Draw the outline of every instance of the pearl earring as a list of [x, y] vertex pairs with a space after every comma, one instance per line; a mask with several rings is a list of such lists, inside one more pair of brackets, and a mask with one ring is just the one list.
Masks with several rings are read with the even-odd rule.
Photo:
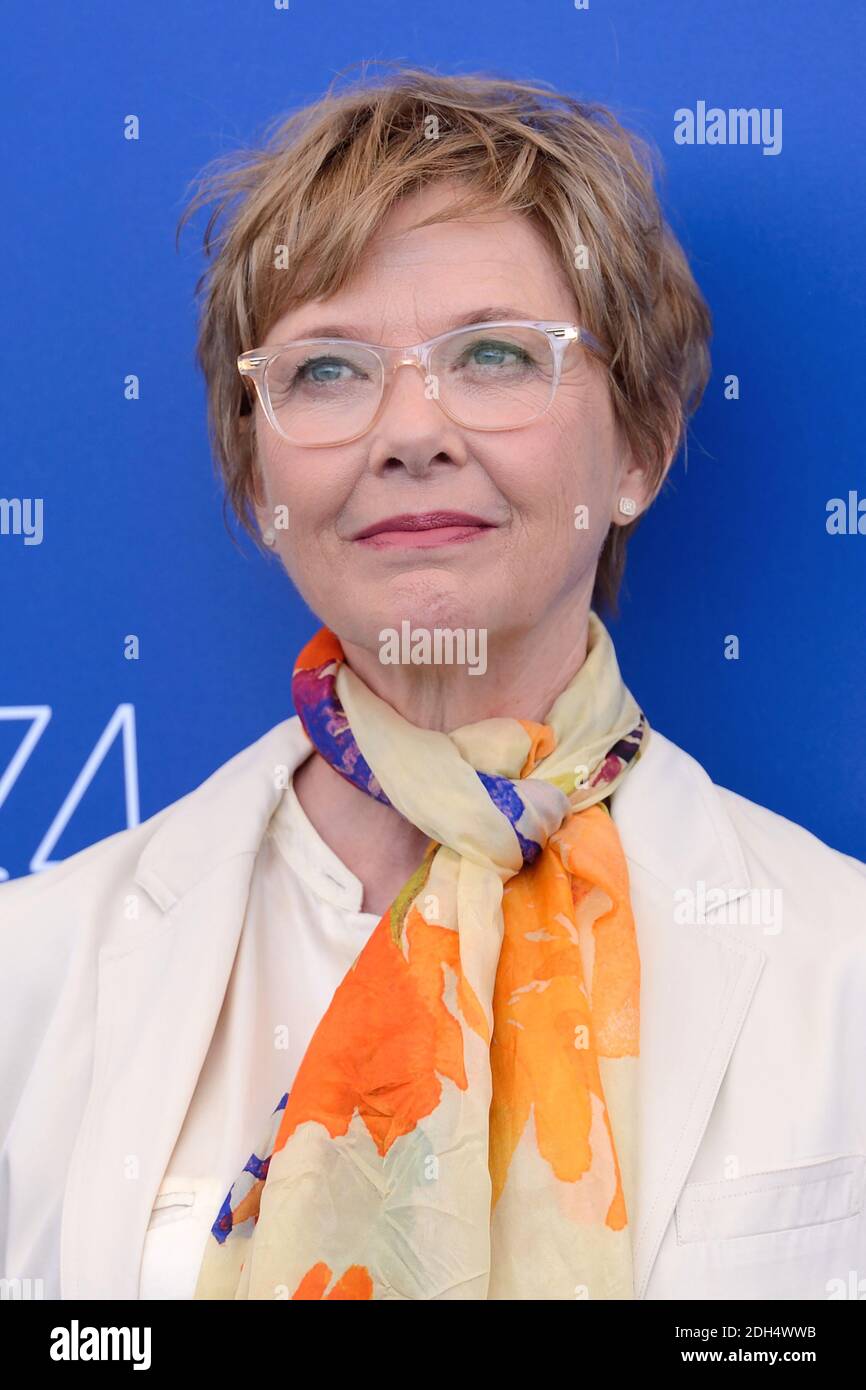
[[275, 532], [273, 528], [269, 526], [262, 534], [263, 541], [266, 545], [271, 547], [274, 546], [276, 538]]
[[619, 498], [618, 508], [621, 514], [629, 516], [633, 516], [636, 511], [636, 503], [634, 499], [630, 497], [623, 496]]

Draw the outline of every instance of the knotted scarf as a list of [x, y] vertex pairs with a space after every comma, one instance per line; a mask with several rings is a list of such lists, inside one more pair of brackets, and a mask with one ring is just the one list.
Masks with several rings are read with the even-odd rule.
[[313, 746], [345, 778], [410, 821], [430, 838], [423, 860], [379, 922], [338, 988], [259, 1144], [228, 1193], [207, 1240], [194, 1297], [208, 1299], [628, 1299], [634, 1297], [627, 1201], [633, 1178], [640, 969], [625, 857], [609, 809], [603, 804], [647, 744], [649, 726], [621, 678], [611, 637], [591, 611], [586, 659], [541, 722], [494, 717], [445, 733], [415, 727], [375, 694], [349, 667], [336, 634], [323, 627], [301, 651], [293, 676], [294, 707]]

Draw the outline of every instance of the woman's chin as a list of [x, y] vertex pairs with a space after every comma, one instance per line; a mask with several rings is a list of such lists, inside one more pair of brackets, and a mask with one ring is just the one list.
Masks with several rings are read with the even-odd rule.
[[[447, 641], [450, 633], [458, 640], [476, 641], [481, 633], [486, 643], [489, 636], [491, 606], [453, 601], [449, 603], [414, 603], [373, 605], [368, 609], [363, 623], [358, 622], [361, 606], [335, 631], [342, 632], [343, 639], [379, 655], [379, 659], [389, 664], [427, 664], [423, 656], [425, 637]], [[493, 624], [498, 629], [498, 617]]]
[[[383, 628], [395, 628], [399, 631], [406, 622], [413, 628], [432, 630], [438, 628], [459, 628], [485, 626], [495, 613], [494, 596], [478, 590], [455, 576], [433, 571], [417, 572], [392, 579], [385, 591], [369, 595], [368, 614], [373, 615], [377, 632]], [[358, 595], [358, 611], [364, 611]]]

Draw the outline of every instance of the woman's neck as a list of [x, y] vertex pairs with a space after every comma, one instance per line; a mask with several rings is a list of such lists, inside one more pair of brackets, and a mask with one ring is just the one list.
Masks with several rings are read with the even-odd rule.
[[319, 835], [350, 872], [360, 880], [364, 890], [361, 910], [382, 915], [422, 860], [428, 841], [426, 836], [391, 807], [383, 804], [357, 788], [340, 774], [316, 751], [294, 773], [292, 784], [304, 812]]
[[[486, 673], [472, 677], [466, 669], [453, 666], [382, 665], [372, 652], [343, 642], [347, 663], [369, 688], [417, 727], [447, 732], [489, 718], [506, 716], [540, 721], [583, 663], [587, 651], [588, 609], [580, 622], [572, 611], [567, 622], [561, 622], [556, 641], [547, 633], [528, 634], [525, 642], [493, 652]], [[363, 910], [382, 915], [422, 859], [429, 840], [397, 811], [356, 788], [315, 751], [296, 771], [292, 783], [304, 812], [320, 836], [364, 886]]]
[[[440, 629], [438, 653], [435, 644], [436, 629], [420, 630], [406, 623], [394, 643], [380, 653], [343, 641], [343, 649], [349, 666], [370, 690], [416, 727], [446, 732], [493, 717], [514, 717], [542, 722], [551, 705], [581, 667], [586, 657], [588, 634], [588, 611], [572, 611], [558, 620], [506, 641], [500, 634], [485, 643], [465, 644], [464, 650], [476, 658], [483, 651], [486, 665], [452, 664], [442, 658], [450, 651], [458, 656], [461, 649], [457, 641], [446, 634], [454, 630]], [[408, 660], [413, 644], [412, 633], [422, 658], [432, 654], [430, 663], [415, 664]]]

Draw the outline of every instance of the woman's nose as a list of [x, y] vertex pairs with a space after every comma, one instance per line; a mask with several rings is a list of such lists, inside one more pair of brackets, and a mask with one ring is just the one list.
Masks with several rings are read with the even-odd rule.
[[[411, 408], [414, 413], [424, 402], [431, 402], [431, 408], [439, 418], [445, 418], [444, 414], [438, 407], [438, 384], [435, 376], [429, 375], [423, 364], [418, 356], [408, 354], [395, 364], [385, 386], [385, 399], [383, 405], [383, 413], [391, 411]], [[419, 383], [411, 372], [403, 371], [404, 366], [416, 368], [421, 378]]]
[[[439, 404], [437, 382], [428, 376], [420, 360], [411, 357], [397, 364], [385, 386], [385, 393], [370, 445], [370, 462], [379, 466], [400, 462], [410, 474], [421, 476], [434, 464], [453, 466], [467, 461], [467, 446], [458, 429]], [[421, 380], [417, 380], [414, 372], [400, 370], [404, 365], [418, 367]]]

